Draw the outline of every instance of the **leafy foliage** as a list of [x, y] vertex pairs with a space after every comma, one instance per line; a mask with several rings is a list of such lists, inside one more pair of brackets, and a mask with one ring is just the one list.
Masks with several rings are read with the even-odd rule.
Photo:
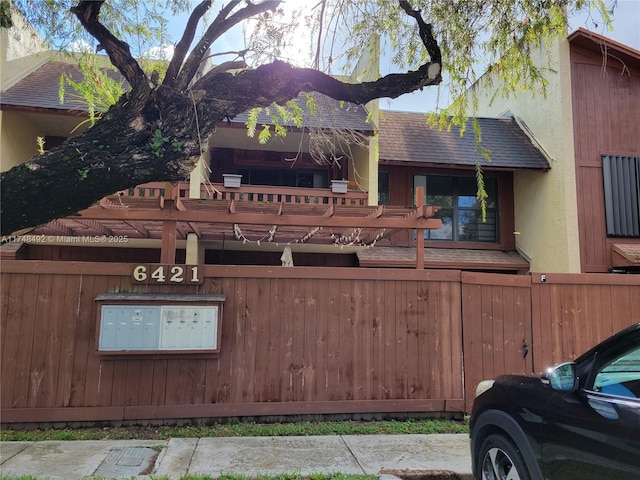
[[[135, 57], [142, 57], [152, 47], [169, 42], [167, 27], [168, 20], [181, 12], [188, 12], [191, 7], [191, 0], [156, 0], [149, 2], [141, 2], [134, 0], [108, 0], [103, 8], [102, 22], [115, 36], [129, 44]], [[97, 46], [95, 40], [82, 28], [77, 19], [70, 11], [71, 7], [77, 4], [78, 0], [12, 0], [15, 4], [39, 32], [53, 50], [86, 51], [86, 46], [93, 52]]]
[[[98, 58], [92, 55], [87, 55], [80, 58], [77, 65], [78, 69], [82, 76], [80, 80], [75, 80], [70, 74], [65, 74], [60, 77], [59, 88], [59, 97], [60, 103], [64, 103], [67, 95], [71, 97], [70, 101], [88, 109], [89, 118], [77, 126], [89, 122], [92, 126], [110, 106], [116, 103], [124, 91], [124, 81], [116, 79], [109, 75], [109, 71], [114, 71], [113, 67], [100, 66]], [[66, 93], [67, 85], [74, 90], [70, 94]]]

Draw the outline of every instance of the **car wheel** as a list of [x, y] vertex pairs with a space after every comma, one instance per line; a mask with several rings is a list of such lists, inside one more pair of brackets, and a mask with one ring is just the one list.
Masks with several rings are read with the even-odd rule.
[[519, 451], [509, 439], [502, 435], [498, 434], [493, 434], [486, 438], [480, 449], [479, 462], [478, 468], [479, 480], [531, 480], [529, 473]]

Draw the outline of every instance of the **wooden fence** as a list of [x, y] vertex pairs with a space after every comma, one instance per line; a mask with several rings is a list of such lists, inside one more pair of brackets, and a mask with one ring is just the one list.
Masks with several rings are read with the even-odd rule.
[[[2, 371], [0, 396], [2, 423], [48, 422], [151, 422], [236, 416], [263, 416], [379, 413], [468, 412], [477, 381], [505, 372], [534, 372], [553, 362], [570, 359], [609, 334], [640, 319], [640, 277], [601, 275], [547, 275], [544, 284], [537, 275], [526, 276], [390, 269], [251, 267], [206, 266], [203, 285], [165, 287], [133, 284], [131, 274], [134, 265], [13, 260], [2, 262], [1, 305]], [[121, 291], [225, 294], [220, 354], [104, 356], [96, 352], [97, 294]]]

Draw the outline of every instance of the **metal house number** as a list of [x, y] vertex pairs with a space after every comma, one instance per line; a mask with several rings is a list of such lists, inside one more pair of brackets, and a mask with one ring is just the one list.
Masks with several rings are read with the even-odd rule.
[[139, 265], [135, 266], [132, 275], [133, 280], [138, 283], [165, 284], [177, 285], [178, 284], [198, 284], [202, 283], [201, 270], [200, 266], [196, 265], [154, 265]]

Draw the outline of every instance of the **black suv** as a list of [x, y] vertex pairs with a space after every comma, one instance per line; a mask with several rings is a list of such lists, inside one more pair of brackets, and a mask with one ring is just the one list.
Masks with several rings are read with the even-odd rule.
[[629, 327], [599, 344], [573, 362], [564, 363], [551, 368], [540, 376], [506, 375], [478, 384], [471, 417], [470, 442], [474, 478], [481, 480], [591, 480], [609, 479], [622, 480], [640, 480], [640, 323]]

